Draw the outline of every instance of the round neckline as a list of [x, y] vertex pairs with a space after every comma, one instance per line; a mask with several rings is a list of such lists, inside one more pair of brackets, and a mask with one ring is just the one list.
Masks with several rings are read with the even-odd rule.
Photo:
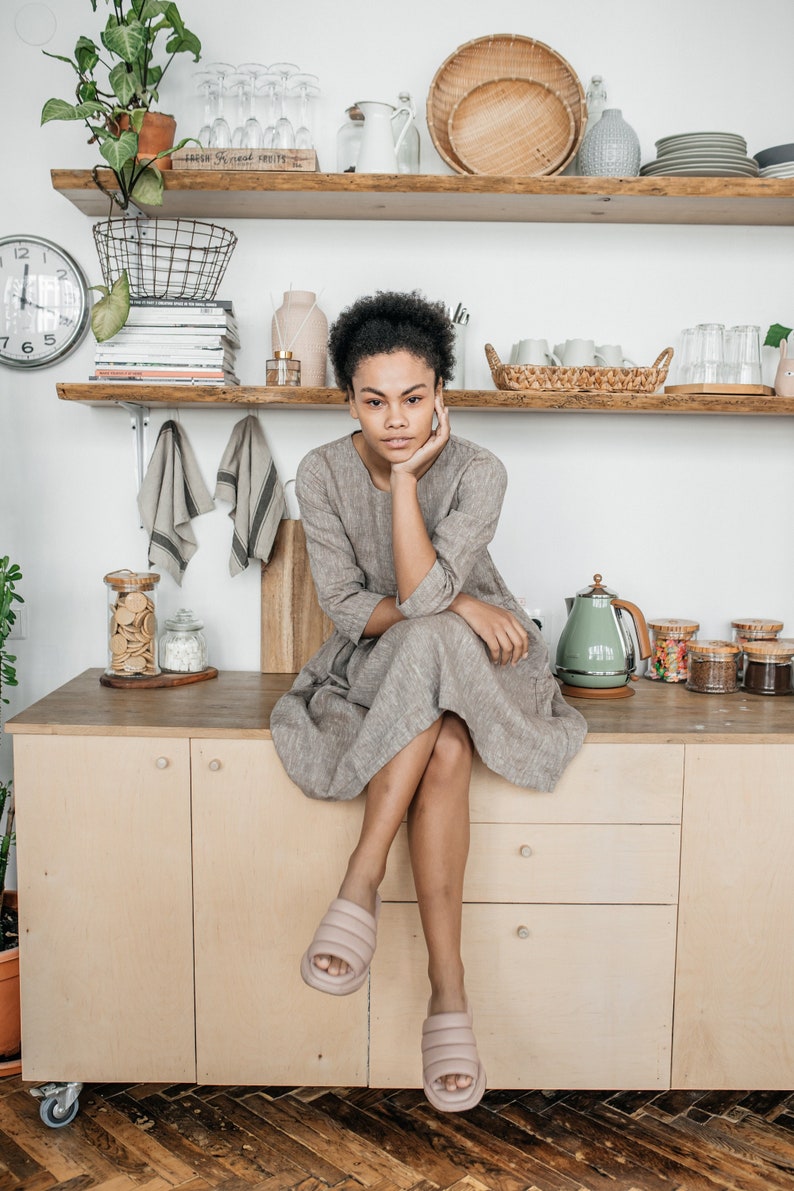
[[[347, 441], [360, 466], [365, 474], [371, 488], [380, 495], [387, 496], [391, 499], [391, 493], [390, 489], [381, 489], [374, 482], [367, 466], [359, 453], [353, 440], [356, 435], [362, 433], [360, 429], [350, 433], [347, 437]], [[432, 471], [441, 457], [440, 455], [434, 462], [432, 466], [421, 476], [417, 482], [417, 488], [422, 485], [424, 480]]]

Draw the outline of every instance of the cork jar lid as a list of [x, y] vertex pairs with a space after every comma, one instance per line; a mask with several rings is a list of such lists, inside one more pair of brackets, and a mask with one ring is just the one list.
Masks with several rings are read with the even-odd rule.
[[783, 628], [783, 622], [778, 620], [759, 618], [744, 618], [731, 621], [732, 627], [738, 631], [757, 634], [766, 633], [779, 633]]
[[672, 637], [685, 636], [698, 631], [700, 626], [698, 622], [674, 618], [666, 618], [668, 619], [647, 620], [648, 628], [661, 635]]
[[750, 660], [763, 661], [790, 662], [794, 654], [794, 640], [781, 638], [771, 640], [748, 641], [744, 647], [745, 657]]
[[104, 578], [104, 582], [114, 590], [124, 592], [136, 590], [148, 590], [154, 587], [160, 580], [160, 575], [152, 572], [146, 573], [137, 573], [127, 569], [122, 569], [107, 574]]
[[728, 659], [737, 655], [741, 652], [741, 647], [735, 643], [719, 639], [693, 641], [689, 642], [687, 648], [689, 653], [704, 658], [721, 658]]

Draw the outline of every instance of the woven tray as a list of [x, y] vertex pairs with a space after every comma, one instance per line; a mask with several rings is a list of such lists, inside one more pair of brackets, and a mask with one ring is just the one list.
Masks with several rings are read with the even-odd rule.
[[442, 159], [458, 173], [469, 172], [459, 159], [449, 139], [449, 121], [455, 104], [479, 84], [506, 78], [534, 80], [546, 84], [566, 102], [572, 111], [575, 124], [575, 136], [566, 157], [552, 172], [559, 174], [573, 157], [584, 134], [586, 111], [584, 91], [577, 75], [565, 58], [543, 42], [518, 34], [494, 34], [472, 40], [458, 47], [440, 66], [431, 82], [427, 99], [427, 124], [432, 140]]
[[497, 79], [476, 85], [454, 104], [448, 123], [449, 141], [458, 158], [471, 174], [538, 176], [552, 174], [569, 156], [577, 132], [573, 114], [567, 102], [545, 83], [527, 79]]
[[604, 392], [621, 392], [654, 393], [663, 385], [674, 353], [671, 347], [665, 348], [651, 367], [643, 368], [590, 367], [552, 367], [529, 365], [503, 365], [492, 344], [485, 344], [485, 352], [496, 388], [506, 390]]

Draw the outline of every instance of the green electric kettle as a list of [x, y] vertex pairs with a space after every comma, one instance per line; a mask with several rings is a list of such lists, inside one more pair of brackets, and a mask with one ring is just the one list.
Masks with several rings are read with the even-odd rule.
[[567, 686], [597, 692], [619, 694], [618, 688], [625, 688], [635, 671], [637, 662], [634, 643], [623, 622], [623, 611], [627, 612], [632, 619], [638, 643], [640, 660], [649, 657], [651, 649], [646, 621], [640, 609], [632, 603], [617, 598], [617, 593], [603, 586], [601, 574], [595, 574], [593, 584], [579, 591], [573, 599], [565, 599], [569, 615], [559, 640], [556, 657], [557, 675]]

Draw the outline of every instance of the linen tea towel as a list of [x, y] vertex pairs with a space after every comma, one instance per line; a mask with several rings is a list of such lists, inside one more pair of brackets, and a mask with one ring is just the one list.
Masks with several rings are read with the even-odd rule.
[[188, 563], [198, 547], [190, 522], [192, 518], [214, 509], [214, 502], [201, 476], [194, 453], [181, 427], [174, 420], [168, 420], [161, 427], [138, 497], [138, 506], [145, 527], [150, 537], [148, 560], [151, 566], [168, 571], [180, 587]]
[[252, 413], [235, 425], [218, 469], [215, 497], [233, 504], [229, 515], [233, 522], [233, 535], [229, 566], [230, 573], [233, 577], [246, 569], [250, 558], [268, 562], [279, 524], [286, 511], [284, 492], [258, 419]]

